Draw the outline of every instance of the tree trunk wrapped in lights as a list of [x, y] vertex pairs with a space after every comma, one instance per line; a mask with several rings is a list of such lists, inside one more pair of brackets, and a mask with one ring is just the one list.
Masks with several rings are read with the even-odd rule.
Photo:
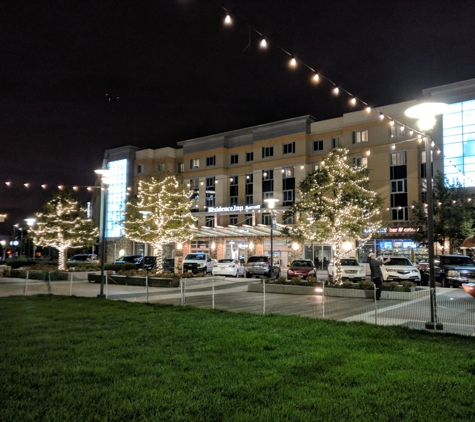
[[86, 208], [81, 206], [77, 200], [73, 198], [69, 191], [58, 191], [43, 207], [41, 212], [36, 213], [36, 225], [30, 228], [34, 244], [45, 247], [51, 247], [58, 250], [58, 269], [62, 270], [66, 270], [65, 261], [68, 248], [79, 248], [93, 245], [96, 241], [98, 234], [98, 229], [93, 226], [92, 220], [87, 218]]
[[161, 173], [154, 177], [145, 177], [139, 181], [137, 200], [133, 203], [128, 203], [126, 207], [125, 236], [132, 240], [150, 244], [157, 250], [157, 271], [162, 272], [162, 254], [163, 246], [170, 243], [182, 243], [192, 238], [196, 232], [196, 226], [195, 219], [190, 211], [191, 201], [191, 192], [183, 189], [182, 183], [177, 176], [167, 173]]
[[376, 231], [381, 226], [380, 213], [382, 200], [377, 193], [369, 189], [368, 168], [355, 166], [348, 155], [349, 151], [343, 148], [335, 148], [315, 171], [307, 175], [300, 185], [300, 201], [292, 205], [284, 215], [284, 219], [293, 219], [294, 224], [286, 227], [283, 232], [290, 237], [302, 242], [315, 243], [331, 243], [334, 247], [335, 283], [341, 283], [341, 266], [340, 259], [356, 250], [356, 245], [351, 249], [343, 251], [342, 244], [350, 238], [355, 240], [361, 247]]

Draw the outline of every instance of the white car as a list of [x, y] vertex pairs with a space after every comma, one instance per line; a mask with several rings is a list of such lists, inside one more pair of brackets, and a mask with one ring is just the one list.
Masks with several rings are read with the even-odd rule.
[[[421, 277], [419, 269], [408, 258], [401, 256], [389, 256], [390, 261], [381, 266], [384, 281], [412, 281], [419, 285], [421, 281]], [[387, 259], [387, 256], [382, 259]]]
[[218, 275], [238, 277], [244, 277], [245, 269], [242, 263], [237, 259], [228, 258], [224, 258], [217, 261], [214, 265], [212, 271], [212, 275]]
[[[364, 266], [358, 262], [355, 258], [343, 258], [340, 260], [341, 264], [341, 271], [342, 279], [349, 279], [355, 281], [363, 280], [366, 276], [366, 272]], [[334, 261], [333, 260], [329, 262], [328, 271], [328, 275], [331, 279], [335, 276], [336, 272]]]

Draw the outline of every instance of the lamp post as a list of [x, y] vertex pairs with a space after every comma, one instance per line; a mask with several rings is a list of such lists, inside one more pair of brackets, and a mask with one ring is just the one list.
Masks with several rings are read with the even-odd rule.
[[[36, 222], [36, 218], [28, 218], [24, 220], [27, 223], [28, 227], [32, 227], [35, 223]], [[34, 261], [35, 257], [35, 256], [33, 243], [31, 237], [32, 236], [29, 236], [32, 246], [32, 257]], [[29, 248], [27, 248], [27, 260], [29, 257]], [[28, 245], [28, 240], [27, 242], [27, 247]]]
[[270, 255], [271, 253], [271, 278], [274, 271], [274, 266], [273, 245], [273, 229], [275, 228], [276, 224], [274, 211], [275, 205], [279, 200], [277, 199], [273, 199], [269, 198], [264, 200], [268, 205], [268, 206], [271, 211], [271, 225], [270, 234], [271, 250]]
[[[14, 227], [15, 228], [19, 230], [20, 230], [20, 258], [22, 257], [23, 253], [23, 228], [18, 225], [20, 224], [15, 224]], [[16, 232], [15, 234], [15, 239], [16, 237]]]
[[101, 222], [100, 226], [101, 234], [101, 272], [100, 293], [96, 296], [99, 298], [104, 298], [104, 279], [106, 254], [105, 239], [106, 226], [107, 218], [106, 220], [107, 212], [106, 214], [107, 202], [107, 185], [109, 181], [108, 177], [111, 171], [103, 167], [102, 169], [95, 170], [95, 173], [101, 176]]
[[419, 104], [406, 110], [405, 115], [411, 118], [419, 118], [418, 123], [419, 127], [426, 135], [425, 145], [426, 177], [427, 207], [427, 221], [428, 243], [429, 269], [430, 302], [431, 320], [425, 324], [426, 329], [439, 330], [443, 330], [443, 325], [437, 321], [435, 299], [435, 282], [434, 259], [434, 232], [433, 209], [432, 169], [431, 142], [430, 134], [436, 122], [435, 116], [442, 114], [448, 107], [446, 103], [432, 103], [428, 102]]

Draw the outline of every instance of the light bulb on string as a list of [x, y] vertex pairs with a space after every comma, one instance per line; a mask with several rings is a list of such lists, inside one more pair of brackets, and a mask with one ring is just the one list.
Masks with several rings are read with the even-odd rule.
[[394, 126], [395, 123], [393, 119], [391, 119], [390, 124], [390, 126]]
[[379, 115], [380, 120], [383, 120], [385, 117], [383, 113], [381, 111], [380, 113], [380, 117]]
[[293, 57], [292, 57], [290, 61], [290, 66], [295, 67], [296, 67], [297, 63], [296, 59]]
[[260, 43], [260, 47], [262, 48], [266, 48], [267, 46], [267, 42], [265, 38], [263, 38]]
[[371, 112], [371, 107], [369, 106], [366, 107], [366, 112], [369, 113]]
[[339, 88], [337, 87], [335, 87], [332, 92], [333, 92], [334, 95], [338, 95], [339, 93]]
[[232, 20], [229, 14], [227, 14], [224, 21], [226, 23], [224, 24], [230, 25], [232, 22]]
[[357, 102], [355, 97], [352, 97], [350, 101], [351, 105], [356, 105], [356, 101]]
[[314, 82], [319, 82], [320, 77], [318, 73], [315, 73], [312, 79], [313, 79]]
[[396, 145], [393, 143], [391, 147], [393, 150], [396, 148]]

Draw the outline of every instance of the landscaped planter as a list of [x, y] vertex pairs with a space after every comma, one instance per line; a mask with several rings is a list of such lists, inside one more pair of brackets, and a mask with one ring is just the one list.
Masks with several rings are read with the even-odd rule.
[[[129, 285], [146, 286], [146, 277], [142, 276], [129, 276], [123, 275], [113, 274], [108, 276], [108, 278], [118, 284], [123, 285]], [[180, 284], [180, 277], [167, 278], [157, 277], [148, 277], [148, 285], [151, 287], [178, 287]], [[88, 274], [88, 282], [100, 283], [101, 279], [100, 274]]]
[[[301, 286], [277, 284], [266, 284], [266, 293], [290, 294], [313, 295], [321, 295], [321, 292], [317, 292], [315, 286]], [[324, 292], [325, 296], [355, 298], [363, 298], [374, 299], [374, 291], [370, 290], [350, 289], [325, 287]], [[382, 291], [381, 299], [404, 300], [413, 300], [427, 295], [427, 290], [424, 289], [420, 290], [415, 290], [409, 292]], [[253, 282], [248, 284], [248, 292], [256, 292], [263, 293], [263, 288], [262, 283]]]
[[[315, 286], [300, 286], [294, 285], [272, 284], [266, 284], [265, 288], [267, 293], [293, 294], [302, 295], [321, 295], [321, 292], [317, 292]], [[248, 292], [263, 292], [263, 288], [262, 283], [257, 282], [253, 282], [248, 284]]]

